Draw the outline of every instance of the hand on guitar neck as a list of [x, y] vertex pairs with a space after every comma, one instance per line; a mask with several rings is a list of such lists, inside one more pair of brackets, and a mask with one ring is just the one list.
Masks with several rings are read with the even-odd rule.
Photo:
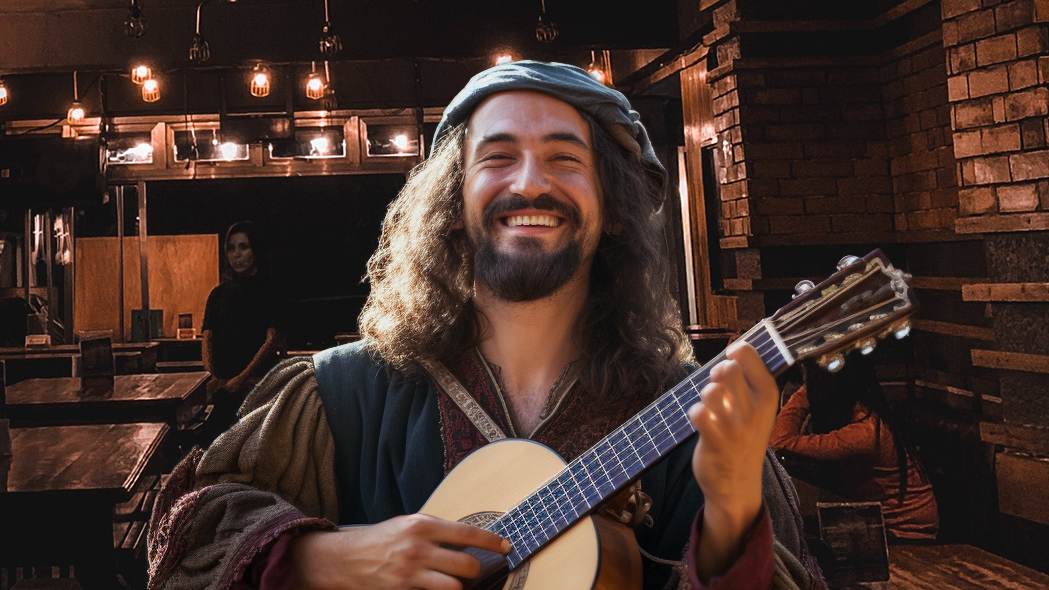
[[762, 496], [761, 478], [764, 458], [778, 408], [778, 388], [773, 377], [754, 348], [748, 344], [740, 343], [729, 348], [726, 359], [711, 370], [711, 379], [701, 392], [702, 401], [689, 408], [689, 418], [699, 435], [693, 458], [693, 473], [704, 495], [703, 519], [696, 559], [697, 575], [704, 584], [713, 576], [723, 573], [741, 553], [745, 536], [754, 526], [761, 510]]
[[291, 549], [296, 572], [296, 588], [327, 589], [405, 589], [409, 588], [440, 589], [462, 587], [455, 577], [474, 578], [480, 571], [480, 561], [464, 552], [441, 547], [447, 545], [479, 548], [504, 554], [510, 550], [509, 543], [500, 537], [477, 527], [418, 514], [393, 518], [375, 525], [343, 528], [337, 531], [318, 531], [305, 534], [295, 539]]

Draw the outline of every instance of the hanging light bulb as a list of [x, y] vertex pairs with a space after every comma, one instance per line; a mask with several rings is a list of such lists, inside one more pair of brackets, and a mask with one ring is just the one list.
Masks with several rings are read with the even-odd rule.
[[136, 84], [141, 84], [152, 77], [152, 71], [150, 67], [143, 64], [135, 65], [131, 70], [131, 81]]
[[79, 100], [77, 78], [77, 72], [75, 69], [73, 73], [74, 93], [74, 100], [67, 113], [67, 120], [69, 124], [79, 124], [83, 122], [86, 114], [84, 109]]
[[0, 79], [0, 106], [6, 104], [8, 100], [8, 92], [1, 77]]
[[510, 54], [500, 54], [496, 56], [495, 61], [496, 65], [500, 65], [513, 62], [515, 58]]
[[141, 9], [137, 0], [131, 0], [128, 9], [128, 15], [124, 24], [124, 28], [126, 35], [132, 38], [138, 38], [144, 35], [146, 23]]
[[252, 96], [259, 97], [265, 97], [269, 95], [271, 86], [270, 81], [270, 75], [267, 69], [260, 64], [255, 66], [252, 72], [250, 86], [250, 92]]
[[198, 5], [196, 13], [196, 27], [192, 45], [189, 52], [190, 60], [198, 64], [203, 64], [210, 58], [210, 52], [208, 44], [205, 38], [200, 32], [200, 21], [201, 9], [203, 5], [207, 0], [202, 0]]
[[154, 78], [149, 78], [142, 83], [142, 97], [145, 102], [150, 103], [158, 101], [160, 98], [159, 82]]
[[322, 98], [324, 95], [326, 85], [321, 75], [316, 71], [315, 62], [312, 62], [312, 70], [306, 84], [306, 94], [307, 98], [315, 100]]
[[541, 10], [535, 30], [536, 38], [539, 42], [546, 43], [552, 43], [557, 39], [558, 35], [557, 25], [550, 20], [546, 13], [545, 4], [545, 0], [541, 0]]
[[597, 64], [596, 59], [595, 52], [591, 51], [591, 61], [587, 69], [589, 74], [596, 80], [604, 85], [606, 76], [602, 68]]
[[328, 57], [332, 57], [342, 50], [342, 44], [341, 39], [338, 34], [332, 32], [329, 15], [329, 11], [328, 0], [324, 0], [325, 18], [325, 23], [322, 29], [322, 34], [319, 41], [319, 48], [321, 53]]

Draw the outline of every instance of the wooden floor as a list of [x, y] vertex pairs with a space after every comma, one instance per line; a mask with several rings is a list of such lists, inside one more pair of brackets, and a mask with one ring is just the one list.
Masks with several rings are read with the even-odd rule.
[[985, 590], [989, 589], [1012, 590], [1049, 590], [1049, 576], [969, 545], [895, 545], [890, 547], [890, 589], [895, 590]]

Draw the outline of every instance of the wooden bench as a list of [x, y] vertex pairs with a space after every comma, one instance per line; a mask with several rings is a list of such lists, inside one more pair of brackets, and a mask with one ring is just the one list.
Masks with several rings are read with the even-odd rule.
[[114, 512], [113, 535], [113, 544], [117, 557], [119, 574], [130, 588], [145, 588], [147, 567], [145, 555], [146, 538], [153, 507], [158, 493], [166, 481], [166, 475], [157, 475], [142, 478], [129, 500], [117, 505]]

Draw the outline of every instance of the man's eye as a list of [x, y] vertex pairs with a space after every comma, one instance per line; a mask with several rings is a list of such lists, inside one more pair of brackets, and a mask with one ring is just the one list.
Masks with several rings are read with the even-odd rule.
[[555, 157], [555, 160], [563, 161], [582, 162], [582, 160], [575, 156], [567, 154], [563, 154]]

